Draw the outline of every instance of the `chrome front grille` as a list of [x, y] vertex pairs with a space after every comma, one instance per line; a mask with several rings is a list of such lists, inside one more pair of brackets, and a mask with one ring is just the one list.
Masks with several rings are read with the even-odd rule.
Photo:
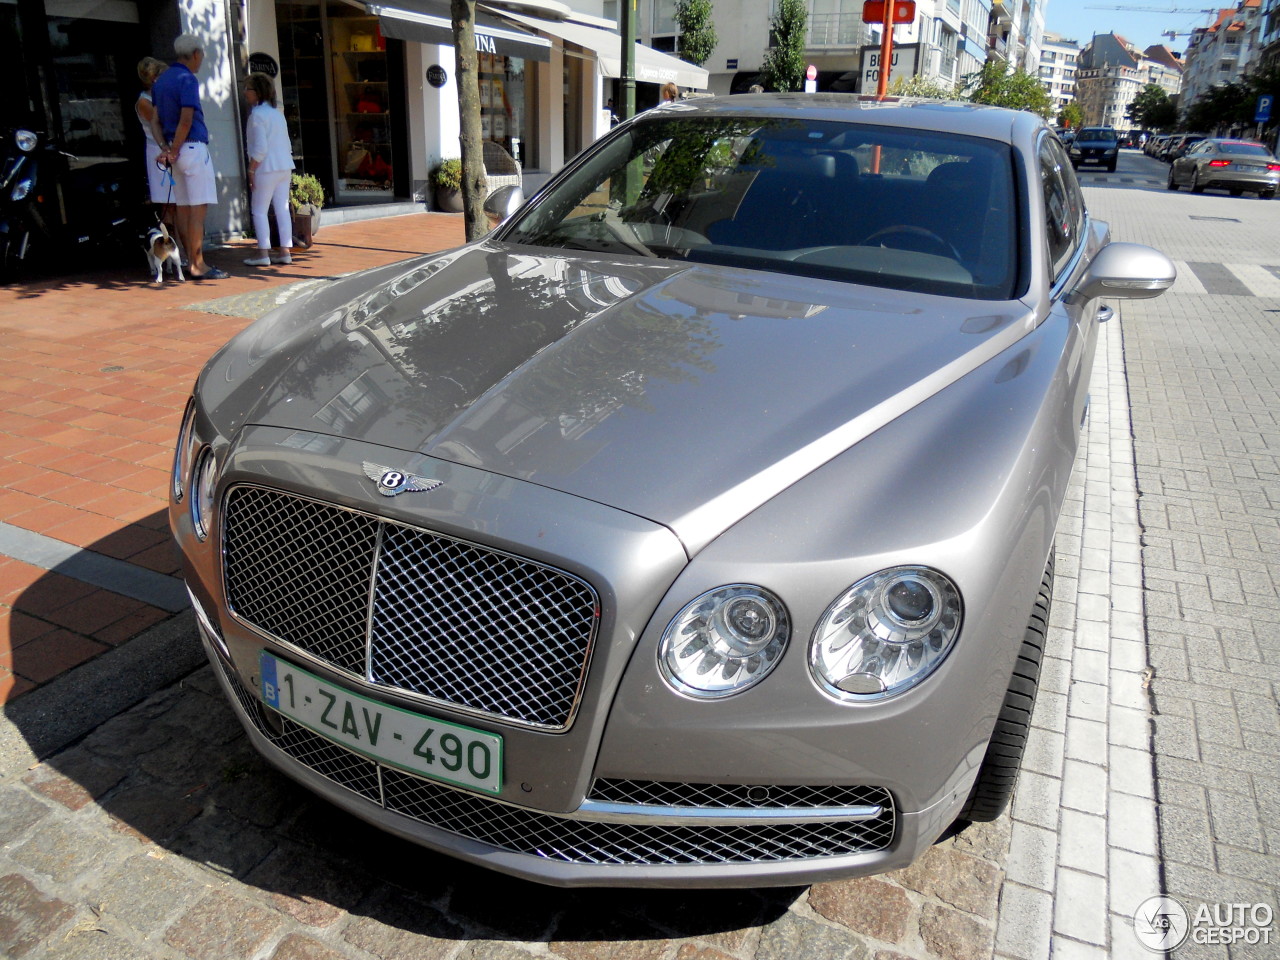
[[585, 582], [545, 565], [430, 532], [277, 491], [242, 484], [227, 492], [224, 529], [225, 580], [229, 607], [237, 617], [274, 638], [358, 678], [467, 710], [541, 728], [562, 729], [570, 724], [583, 685], [597, 621], [597, 596]]
[[[553, 816], [424, 780], [360, 757], [281, 716], [282, 734], [263, 723], [262, 707], [220, 658], [218, 664], [249, 719], [275, 746], [315, 772], [381, 806], [418, 822], [511, 852], [580, 865], [622, 866], [626, 865], [679, 866], [773, 863], [874, 852], [891, 846], [897, 820], [890, 793], [880, 787], [767, 787], [773, 799], [795, 796], [798, 808], [868, 804], [883, 807], [876, 818], [843, 821], [769, 824], [712, 822], [696, 825], [590, 820]], [[727, 811], [758, 806], [758, 787], [597, 780], [592, 796], [601, 799], [618, 799], [618, 784], [633, 803], [648, 795], [652, 803], [680, 801], [682, 805], [723, 805]], [[742, 804], [727, 802], [741, 796]]]

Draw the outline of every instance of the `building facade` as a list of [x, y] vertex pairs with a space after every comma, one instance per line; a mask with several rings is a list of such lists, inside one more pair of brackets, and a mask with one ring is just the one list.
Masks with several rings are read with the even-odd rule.
[[1075, 100], [1075, 82], [1080, 50], [1078, 41], [1052, 33], [1045, 33], [1040, 48], [1039, 79], [1052, 99], [1055, 116]]
[[1186, 67], [1183, 84], [1183, 94], [1180, 106], [1183, 112], [1197, 99], [1217, 85], [1238, 81], [1258, 62], [1264, 46], [1263, 39], [1269, 19], [1262, 17], [1262, 0], [1240, 0], [1236, 7], [1220, 9], [1208, 25], [1196, 29], [1191, 34], [1185, 54]]
[[1143, 52], [1118, 34], [1096, 34], [1081, 50], [1075, 80], [1075, 98], [1082, 111], [1084, 124], [1111, 126], [1124, 133], [1131, 132], [1132, 122], [1128, 117], [1129, 105], [1148, 84], [1157, 84], [1173, 97], [1178, 95], [1183, 83], [1180, 62], [1166, 47], [1154, 46]]
[[[289, 126], [297, 170], [315, 175], [325, 187], [327, 205], [357, 216], [386, 203], [429, 202], [428, 173], [441, 159], [460, 155], [457, 89], [448, 0], [117, 0], [89, 5], [73, 0], [24, 0], [0, 6], [0, 31], [19, 40], [4, 65], [13, 95], [4, 103], [4, 126], [29, 126], [55, 133], [84, 164], [106, 157], [136, 157], [142, 177], [143, 136], [132, 107], [140, 90], [135, 65], [146, 54], [171, 61], [173, 38], [188, 31], [204, 39], [206, 59], [198, 76], [220, 196], [205, 221], [211, 236], [241, 235], [249, 223], [243, 140], [243, 79], [253, 70], [273, 76]], [[620, 72], [620, 40], [612, 22], [601, 16], [600, 0], [575, 0], [581, 8], [547, 0], [478, 7], [476, 21], [483, 137], [516, 158], [536, 183], [608, 129], [612, 81]], [[705, 88], [706, 72], [661, 53], [637, 47], [636, 76], [642, 89], [673, 80], [687, 88]]]

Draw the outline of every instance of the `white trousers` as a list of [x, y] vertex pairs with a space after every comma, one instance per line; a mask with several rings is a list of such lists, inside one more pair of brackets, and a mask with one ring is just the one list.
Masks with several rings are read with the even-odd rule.
[[255, 174], [251, 200], [252, 218], [256, 235], [258, 249], [270, 249], [270, 232], [268, 209], [274, 210], [281, 247], [286, 250], [292, 248], [292, 227], [289, 197], [292, 170], [270, 171], [257, 170]]

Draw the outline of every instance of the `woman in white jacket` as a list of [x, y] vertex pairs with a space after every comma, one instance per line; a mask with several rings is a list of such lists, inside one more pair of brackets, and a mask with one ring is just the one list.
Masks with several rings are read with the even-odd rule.
[[[243, 261], [250, 266], [291, 263], [292, 232], [289, 199], [291, 178], [294, 165], [286, 121], [281, 111], [277, 108], [274, 82], [265, 73], [251, 73], [245, 81], [245, 98], [251, 109], [247, 125], [246, 137], [252, 216], [258, 247], [256, 255]], [[274, 210], [281, 247], [271, 248], [268, 208]]]

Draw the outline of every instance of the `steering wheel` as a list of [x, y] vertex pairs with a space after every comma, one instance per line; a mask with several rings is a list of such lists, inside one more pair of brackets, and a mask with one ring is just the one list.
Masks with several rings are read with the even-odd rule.
[[[890, 246], [882, 242], [877, 245], [876, 241], [895, 236], [917, 237], [932, 244], [946, 255], [958, 262], [963, 262], [963, 258], [952, 244], [932, 231], [920, 226], [900, 224], [886, 227], [876, 231], [861, 241], [858, 245], [869, 246]], [[891, 246], [890, 248], [911, 250], [916, 249], [912, 247]], [[931, 252], [926, 250], [915, 250], [915, 252]]]

